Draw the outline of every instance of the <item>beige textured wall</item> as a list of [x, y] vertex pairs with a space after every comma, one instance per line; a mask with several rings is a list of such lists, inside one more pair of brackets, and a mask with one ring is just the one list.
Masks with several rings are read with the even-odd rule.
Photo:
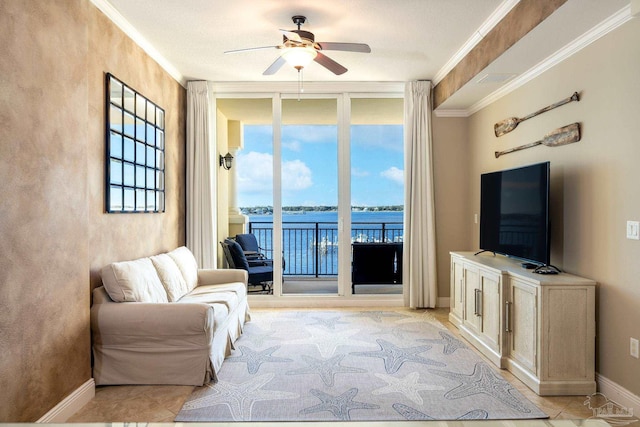
[[471, 231], [471, 224], [468, 213], [469, 197], [467, 184], [469, 180], [468, 163], [468, 118], [439, 118], [434, 115], [432, 122], [433, 158], [435, 194], [436, 241], [438, 281], [438, 296], [442, 298], [450, 296], [450, 251], [470, 250], [469, 234]]
[[[640, 20], [633, 19], [529, 83], [472, 116], [470, 120], [470, 186], [471, 202], [467, 218], [479, 209], [479, 175], [483, 172], [547, 161], [551, 161], [552, 194], [551, 198], [552, 242], [552, 263], [568, 272], [593, 279], [599, 282], [597, 296], [597, 372], [640, 396], [640, 362], [629, 355], [629, 337], [640, 337], [640, 241], [627, 240], [625, 236], [626, 220], [640, 220], [640, 89], [638, 74], [640, 67]], [[566, 146], [553, 148], [541, 146], [495, 158], [493, 152], [537, 140], [553, 129], [578, 121], [582, 123], [582, 141]], [[498, 139], [493, 134], [493, 123], [508, 117], [522, 116], [568, 96], [575, 91], [580, 91], [581, 100], [564, 106], [520, 124], [516, 130]], [[473, 249], [478, 246], [478, 227], [474, 225], [471, 232]]]
[[[89, 102], [89, 145], [88, 150], [89, 176], [89, 235], [91, 263], [91, 279], [92, 287], [101, 285], [100, 269], [110, 262], [134, 259], [170, 250], [185, 244], [186, 235], [185, 220], [186, 193], [185, 186], [186, 90], [172, 78], [136, 44], [95, 7], [90, 7], [88, 25], [90, 58], [88, 72]], [[166, 142], [165, 146], [166, 194], [166, 213], [150, 214], [105, 214], [104, 128], [105, 124], [104, 101], [104, 74], [110, 72], [123, 82], [132, 87], [165, 110]]]
[[[184, 90], [126, 38], [86, 0], [1, 0], [0, 5], [0, 394], [0, 422], [35, 421], [91, 377], [89, 314], [91, 281], [90, 272], [108, 262], [136, 257], [172, 248], [184, 242]], [[104, 189], [103, 74], [110, 71], [167, 109], [167, 192], [167, 213], [154, 215], [105, 215], [103, 199]]]

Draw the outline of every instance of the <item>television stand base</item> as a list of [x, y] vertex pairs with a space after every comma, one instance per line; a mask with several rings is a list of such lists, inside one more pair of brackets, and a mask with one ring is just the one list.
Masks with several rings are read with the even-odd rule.
[[475, 253], [474, 252], [474, 256], [478, 255], [485, 252], [491, 252], [495, 258], [496, 254], [496, 252], [488, 250], [481, 250], [479, 251]]

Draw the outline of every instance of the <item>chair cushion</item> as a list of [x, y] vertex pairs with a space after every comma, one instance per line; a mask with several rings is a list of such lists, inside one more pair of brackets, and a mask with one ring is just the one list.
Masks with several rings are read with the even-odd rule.
[[101, 271], [103, 285], [112, 300], [118, 302], [141, 302], [164, 303], [168, 302], [167, 294], [151, 261], [148, 257], [132, 261], [118, 262], [107, 265]]
[[184, 278], [178, 266], [173, 259], [167, 254], [162, 254], [150, 257], [151, 260], [164, 287], [169, 301], [173, 302], [178, 300], [190, 291]]
[[256, 266], [250, 268], [248, 278], [248, 282], [252, 284], [260, 284], [264, 282], [269, 282], [273, 281], [273, 266]]
[[183, 246], [168, 253], [168, 254], [177, 265], [186, 283], [188, 291], [190, 291], [198, 285], [197, 269], [198, 270], [197, 262], [191, 251], [187, 247]]
[[245, 234], [236, 234], [236, 241], [241, 247], [244, 251], [248, 251], [259, 252], [259, 248], [258, 244], [257, 239], [254, 234], [247, 233]]
[[240, 268], [249, 271], [249, 265], [241, 246], [235, 241], [231, 239], [225, 239], [225, 244], [227, 244], [234, 263], [236, 268]]

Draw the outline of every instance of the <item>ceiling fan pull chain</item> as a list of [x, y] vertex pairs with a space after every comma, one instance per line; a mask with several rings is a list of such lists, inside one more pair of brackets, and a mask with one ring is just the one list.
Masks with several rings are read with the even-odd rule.
[[298, 69], [298, 99], [296, 100], [300, 101], [301, 99], [301, 94], [303, 91], [303, 81], [302, 68]]

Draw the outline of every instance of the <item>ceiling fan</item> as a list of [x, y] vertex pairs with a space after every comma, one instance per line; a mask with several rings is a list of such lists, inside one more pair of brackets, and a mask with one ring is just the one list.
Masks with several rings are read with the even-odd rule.
[[298, 28], [297, 30], [280, 30], [283, 35], [283, 43], [279, 45], [249, 48], [227, 51], [223, 53], [237, 53], [256, 50], [276, 48], [283, 51], [281, 55], [263, 72], [263, 75], [273, 75], [286, 63], [288, 63], [299, 71], [306, 66], [313, 60], [337, 75], [340, 75], [348, 71], [345, 67], [320, 52], [328, 50], [370, 53], [371, 49], [367, 44], [359, 43], [329, 42], [315, 42], [315, 37], [313, 33], [299, 29], [306, 21], [306, 16], [297, 15], [292, 17], [292, 20]]

